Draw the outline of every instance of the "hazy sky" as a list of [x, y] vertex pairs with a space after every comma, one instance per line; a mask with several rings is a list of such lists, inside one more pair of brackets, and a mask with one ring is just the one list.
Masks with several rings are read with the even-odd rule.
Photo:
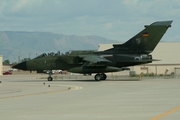
[[126, 41], [137, 33], [144, 28], [144, 25], [148, 25], [156, 21], [173, 20], [172, 27], [168, 30], [166, 35], [164, 36], [163, 41], [180, 41], [180, 0], [0, 0], [0, 31], [46, 31], [55, 33], [59, 33], [69, 35], [78, 35], [83, 36], [92, 35], [96, 35], [107, 38], [122, 41]]

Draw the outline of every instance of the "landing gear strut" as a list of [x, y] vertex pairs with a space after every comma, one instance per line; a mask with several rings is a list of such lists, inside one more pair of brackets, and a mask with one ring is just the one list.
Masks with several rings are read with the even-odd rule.
[[52, 75], [52, 70], [51, 72], [50, 70], [49, 75], [47, 79], [48, 81], [52, 81], [54, 79], [50, 76]]
[[107, 77], [106, 74], [102, 73], [97, 73], [99, 74], [96, 74], [94, 78], [95, 78], [96, 81], [105, 80], [106, 80]]

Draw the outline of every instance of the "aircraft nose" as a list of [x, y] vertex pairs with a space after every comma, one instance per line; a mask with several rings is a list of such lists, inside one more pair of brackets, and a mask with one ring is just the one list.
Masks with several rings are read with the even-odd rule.
[[22, 70], [27, 70], [27, 66], [26, 63], [28, 62], [25, 61], [23, 62], [22, 62], [13, 66], [12, 68], [14, 68]]

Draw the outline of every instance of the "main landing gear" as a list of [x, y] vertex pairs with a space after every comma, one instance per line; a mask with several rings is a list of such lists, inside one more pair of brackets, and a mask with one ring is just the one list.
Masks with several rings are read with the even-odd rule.
[[99, 74], [96, 74], [94, 78], [95, 78], [96, 81], [105, 80], [106, 80], [107, 77], [106, 74], [102, 73], [97, 73]]

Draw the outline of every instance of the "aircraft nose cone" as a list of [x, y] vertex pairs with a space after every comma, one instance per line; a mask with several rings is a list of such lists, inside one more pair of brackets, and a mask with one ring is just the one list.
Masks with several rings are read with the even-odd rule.
[[26, 63], [28, 62], [25, 61], [23, 62], [22, 62], [13, 66], [12, 68], [14, 68], [22, 70], [27, 70], [27, 66]]

